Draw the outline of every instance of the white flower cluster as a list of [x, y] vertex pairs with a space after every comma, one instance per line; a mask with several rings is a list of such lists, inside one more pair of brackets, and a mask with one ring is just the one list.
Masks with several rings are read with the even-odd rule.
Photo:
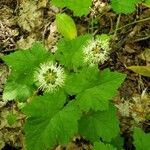
[[143, 122], [145, 121], [147, 116], [149, 116], [150, 112], [149, 105], [150, 107], [150, 95], [148, 94], [144, 91], [143, 91], [142, 95], [136, 95], [129, 101], [121, 102], [121, 103], [116, 105], [116, 106], [118, 109], [118, 110], [121, 115], [121, 116], [126, 117], [132, 117], [135, 122], [135, 123], [139, 124], [137, 123]]
[[83, 47], [84, 61], [84, 62], [90, 64], [88, 65], [93, 66], [94, 64], [103, 63], [109, 58], [110, 48], [109, 43], [109, 39], [102, 40], [100, 39], [91, 39], [93, 40], [89, 40], [85, 46]]
[[124, 103], [121, 103], [115, 106], [117, 107], [119, 112], [121, 115], [121, 116], [128, 117], [130, 116], [130, 105], [129, 101], [125, 101]]
[[63, 68], [60, 66], [56, 64], [54, 64], [51, 60], [50, 62], [44, 63], [40, 65], [40, 69], [39, 67], [35, 72], [34, 77], [35, 81], [39, 87], [39, 89], [42, 89], [43, 91], [50, 92], [55, 92], [58, 88], [63, 86], [65, 81], [66, 76]]

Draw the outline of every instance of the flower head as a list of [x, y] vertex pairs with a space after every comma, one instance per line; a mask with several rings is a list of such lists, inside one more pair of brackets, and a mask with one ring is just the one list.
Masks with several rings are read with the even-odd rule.
[[47, 92], [53, 92], [57, 90], [58, 88], [63, 86], [64, 85], [65, 77], [66, 77], [64, 71], [64, 69], [60, 66], [56, 64], [55, 64], [51, 61], [46, 63], [41, 64], [39, 68], [35, 71], [34, 77], [35, 81], [39, 87], [41, 89]]
[[117, 107], [119, 112], [121, 115], [122, 116], [129, 117], [130, 113], [130, 105], [129, 101], [124, 101], [126, 102], [123, 102], [119, 104], [116, 105], [116, 107]]
[[109, 44], [109, 40], [108, 38], [104, 39], [103, 39], [97, 38], [99, 39], [93, 39], [88, 41], [86, 45], [83, 47], [84, 61], [86, 63], [87, 63], [92, 66], [92, 65], [100, 63], [104, 63], [104, 61], [106, 61], [109, 57], [109, 53], [110, 49]]

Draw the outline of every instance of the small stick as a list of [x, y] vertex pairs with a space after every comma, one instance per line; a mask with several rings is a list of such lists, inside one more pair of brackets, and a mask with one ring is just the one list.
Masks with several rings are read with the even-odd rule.
[[116, 29], [115, 29], [114, 33], [114, 37], [116, 37], [118, 29], [119, 29], [119, 26], [121, 15], [120, 13], [117, 19]]
[[150, 17], [146, 18], [132, 22], [121, 27], [117, 29], [116, 27], [115, 31], [114, 31], [111, 33], [116, 32], [116, 29], [118, 32], [118, 30], [122, 30], [121, 29], [126, 27], [137, 23], [146, 21], [150, 20]]

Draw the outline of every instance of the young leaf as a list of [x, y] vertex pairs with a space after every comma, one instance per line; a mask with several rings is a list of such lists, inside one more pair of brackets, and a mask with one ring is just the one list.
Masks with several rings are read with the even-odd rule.
[[135, 5], [142, 1], [143, 0], [111, 0], [111, 6], [114, 11], [119, 14], [121, 13], [125, 14], [129, 14], [134, 12], [135, 10]]
[[78, 129], [77, 128], [78, 124], [77, 123], [80, 117], [80, 112], [76, 106], [75, 106], [71, 103], [64, 107], [66, 96], [62, 93], [64, 92], [58, 92], [54, 94], [46, 94], [42, 96], [35, 97], [31, 103], [23, 108], [23, 112], [28, 116], [28, 118], [24, 128], [25, 130], [25, 138], [27, 150], [45, 150], [52, 147], [57, 144], [63, 144], [61, 145], [68, 143], [71, 138], [76, 134]]
[[31, 48], [27, 50], [23, 50], [17, 51], [6, 56], [3, 56], [2, 58], [5, 62], [11, 69], [11, 74], [7, 81], [7, 82], [4, 89], [3, 98], [5, 100], [9, 100], [18, 99], [22, 100], [30, 96], [33, 91], [33, 75], [35, 70], [39, 65], [41, 63], [51, 58], [50, 54], [46, 51], [40, 43], [35, 43], [32, 48]]
[[65, 38], [70, 40], [74, 39], [77, 35], [77, 31], [76, 26], [72, 18], [64, 13], [62, 14], [58, 14], [56, 17], [56, 25], [58, 30], [64, 37]]
[[106, 141], [110, 142], [112, 138], [116, 137], [119, 133], [119, 122], [117, 118], [115, 109], [112, 106], [108, 109], [110, 110], [104, 111], [90, 112], [86, 114], [80, 119], [79, 124], [79, 133], [83, 136], [84, 136], [92, 142], [97, 141], [101, 138], [105, 141]]
[[93, 87], [89, 88], [82, 92], [77, 95], [77, 102], [80, 107], [83, 111], [88, 111], [91, 109], [96, 111], [99, 110], [104, 110], [108, 109], [109, 100], [110, 100], [116, 95], [117, 91], [121, 84], [124, 80], [126, 76], [126, 75], [116, 72], [110, 72], [110, 70], [108, 69], [106, 69], [100, 73], [98, 79]]
[[93, 150], [117, 150], [117, 149], [113, 147], [113, 146], [109, 144], [105, 144], [101, 142], [95, 142], [94, 145]]
[[61, 8], [66, 7], [72, 10], [73, 11], [75, 16], [80, 16], [87, 15], [89, 13], [91, 4], [92, 4], [92, 0], [73, 0], [75, 1], [69, 0], [52, 0], [52, 4], [54, 4], [56, 6]]
[[149, 143], [150, 139], [150, 133], [147, 133], [147, 134], [143, 132], [140, 128], [135, 128], [134, 131], [134, 135], [133, 136], [134, 140], [134, 144], [136, 148], [136, 150], [148, 150], [150, 147], [150, 141]]
[[73, 40], [69, 41], [68, 41], [64, 39], [63, 38], [60, 42], [59, 40], [58, 46], [58, 50], [56, 52], [55, 56], [58, 61], [61, 61], [59, 62], [70, 69], [73, 69], [74, 68], [83, 66], [84, 62], [83, 61], [83, 53], [82, 49], [85, 44], [92, 36], [90, 35], [83, 35], [85, 36], [80, 36]]
[[150, 66], [129, 66], [131, 67], [126, 67], [129, 69], [135, 72], [136, 73], [137, 73], [144, 76], [150, 77]]

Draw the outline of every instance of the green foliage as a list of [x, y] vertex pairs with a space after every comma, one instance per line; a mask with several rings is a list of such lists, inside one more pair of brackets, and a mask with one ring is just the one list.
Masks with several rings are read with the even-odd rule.
[[[92, 150], [111, 150], [122, 149], [123, 143], [119, 131], [119, 121], [116, 114], [116, 110], [111, 101], [116, 94], [118, 89], [127, 75], [106, 69], [100, 71], [97, 61], [92, 65], [90, 67], [85, 58], [85, 50], [87, 56], [91, 57], [86, 49], [90, 50], [94, 53], [95, 51], [94, 59], [97, 59], [97, 53], [102, 49], [107, 48], [109, 53], [110, 48], [109, 46], [110, 36], [105, 34], [94, 36], [90, 34], [87, 34], [77, 37], [77, 31], [75, 23], [71, 17], [64, 13], [56, 15], [56, 23], [58, 31], [65, 37], [58, 42], [56, 54], [49, 53], [39, 42], [35, 43], [30, 49], [17, 51], [6, 56], [2, 56], [3, 61], [10, 67], [10, 74], [4, 89], [3, 96], [3, 100], [13, 100], [24, 101], [18, 103], [18, 107], [23, 111], [27, 118], [24, 126], [25, 138], [25, 146], [27, 150], [45, 150], [50, 149], [59, 144], [64, 145], [71, 141], [74, 136], [79, 135], [87, 139], [94, 145]], [[67, 7], [68, 9], [72, 10], [75, 16], [84, 16], [89, 13], [92, 0], [51, 0], [52, 4], [58, 7], [63, 8]], [[128, 14], [134, 12], [137, 4], [143, 2], [147, 5], [150, 5], [150, 0], [111, 0], [111, 8], [118, 14]], [[133, 137], [134, 139], [134, 144], [137, 150], [147, 150], [150, 146], [149, 142], [150, 138], [150, 134], [146, 134], [140, 128], [135, 128]], [[7, 121], [10, 126], [17, 122], [17, 117], [10, 113], [7, 117]], [[44, 91], [46, 86], [51, 83], [51, 88], [56, 87], [56, 81], [57, 83], [57, 90], [52, 90]], [[93, 42], [99, 39], [102, 43], [104, 48], [103, 48]], [[35, 70], [39, 76], [35, 82]], [[61, 83], [63, 88], [59, 89]], [[52, 69], [48, 68], [51, 64]], [[58, 79], [58, 74], [61, 75]], [[106, 60], [104, 57], [103, 62]]]
[[77, 31], [76, 26], [72, 18], [69, 16], [65, 14], [58, 14], [56, 17], [56, 23], [58, 31], [65, 37], [63, 38], [70, 39], [68, 40], [74, 39], [77, 35]]
[[70, 95], [74, 95], [78, 94], [82, 92], [86, 89], [91, 88], [97, 84], [97, 81], [99, 77], [100, 73], [98, 67], [94, 67], [88, 68], [90, 67], [86, 67], [81, 70], [75, 73], [71, 73], [68, 77], [67, 79], [65, 88], [68, 94]]
[[25, 84], [27, 83], [21, 84], [23, 83], [19, 83], [15, 82], [18, 80], [14, 80], [15, 76], [11, 75], [7, 80], [7, 82], [4, 89], [3, 96], [3, 100], [6, 101], [11, 100], [18, 99], [22, 101], [23, 100], [31, 95], [34, 89], [32, 86], [28, 85]]
[[7, 121], [10, 126], [14, 125], [17, 121], [17, 116], [15, 114], [9, 113], [7, 116]]
[[60, 92], [51, 95], [47, 94], [43, 96], [39, 96], [34, 98], [31, 104], [27, 105], [23, 110], [29, 117], [25, 125], [26, 140], [27, 150], [45, 150], [55, 145], [56, 144], [67, 144], [72, 137], [77, 133], [77, 121], [79, 120], [80, 116], [80, 112], [76, 106], [71, 103], [65, 107], [63, 108], [65, 102], [66, 96], [62, 93], [64, 92]]
[[77, 95], [77, 101], [81, 109], [85, 111], [89, 111], [90, 109], [95, 110], [104, 110], [108, 109], [109, 100], [110, 100], [116, 95], [117, 91], [121, 84], [124, 80], [125, 79], [125, 75], [122, 74], [117, 72], [111, 72], [109, 71], [111, 70], [107, 69], [103, 71], [98, 75], [98, 72], [96, 76], [95, 74], [95, 80], [93, 76], [93, 78], [92, 81], [88, 80], [89, 82], [94, 84], [94, 86], [90, 87], [89, 87], [82, 92]]
[[134, 144], [136, 148], [136, 150], [148, 150], [150, 147], [150, 141], [149, 143], [150, 139], [150, 133], [147, 133], [147, 134], [143, 132], [140, 128], [135, 128], [134, 131], [134, 135], [133, 136], [134, 140]]
[[[89, 40], [93, 39], [93, 36], [88, 34], [77, 37], [74, 36], [72, 40], [67, 34], [70, 39], [61, 39], [58, 44], [58, 49], [54, 55], [46, 51], [40, 43], [35, 43], [31, 49], [18, 51], [3, 57], [4, 62], [11, 68], [11, 73], [6, 83], [3, 96], [4, 100], [24, 100], [29, 99], [24, 103], [20, 103], [20, 107], [27, 117], [24, 127], [25, 135], [25, 144], [27, 150], [45, 150], [53, 147], [58, 144], [63, 145], [67, 144], [74, 136], [79, 134], [92, 142], [98, 141], [100, 138], [104, 141], [109, 142], [119, 135], [119, 123], [116, 114], [115, 108], [110, 104], [110, 100], [117, 94], [117, 90], [125, 78], [125, 75], [117, 72], [112, 72], [108, 69], [101, 71], [99, 69], [98, 64], [89, 67], [84, 60], [83, 49]], [[52, 89], [55, 82], [64, 84], [62, 88], [50, 91], [46, 92], [35, 84], [38, 79], [40, 83], [47, 86], [48, 83], [42, 83], [46, 81], [50, 82], [53, 81], [51, 87]], [[35, 82], [35, 71], [39, 70], [42, 72]], [[107, 144], [99, 143], [106, 148], [112, 147]], [[56, 78], [59, 74], [64, 75], [64, 77]], [[103, 40], [109, 37], [103, 36]], [[51, 72], [49, 66], [53, 67]], [[55, 64], [48, 63], [53, 61]], [[58, 80], [51, 80], [54, 78]]]
[[119, 13], [128, 14], [133, 13], [135, 10], [135, 5], [142, 1], [143, 0], [111, 0], [111, 6], [112, 8], [115, 12], [121, 14]]
[[145, 0], [144, 3], [145, 5], [146, 3], [146, 6], [150, 7], [150, 0]]
[[63, 65], [68, 68], [71, 69], [83, 66], [84, 65], [83, 58], [83, 54], [82, 50], [83, 46], [87, 43], [88, 40], [92, 38], [92, 36], [90, 35], [82, 35], [84, 36], [80, 36], [75, 39], [70, 41], [69, 39], [69, 41], [64, 39], [60, 40], [58, 44], [58, 50], [57, 50], [55, 55], [56, 59], [57, 60]]
[[113, 147], [113, 146], [109, 144], [105, 144], [101, 142], [95, 142], [94, 145], [93, 150], [117, 150], [117, 149]]
[[38, 67], [41, 62], [45, 62], [47, 60], [51, 58], [51, 57], [48, 53], [43, 47], [40, 43], [35, 43], [32, 48], [31, 48], [27, 50], [23, 50], [17, 51], [9, 55], [5, 56], [2, 57], [2, 58], [8, 66], [10, 66], [11, 71], [11, 75], [9, 77], [5, 86], [3, 96], [3, 100], [10, 100], [17, 99], [22, 100], [30, 96], [34, 89], [33, 81], [34, 79], [33, 75], [36, 68], [37, 67]]
[[123, 150], [124, 141], [123, 136], [122, 138], [120, 134], [117, 134], [119, 135], [111, 140], [113, 141], [109, 142], [116, 148], [118, 149], [116, 150]]
[[66, 7], [72, 10], [73, 11], [75, 16], [80, 16], [87, 15], [89, 13], [91, 4], [92, 4], [92, 0], [74, 0], [76, 1], [72, 0], [52, 0], [52, 4], [53, 4], [58, 7], [62, 8]]
[[119, 133], [119, 122], [116, 115], [116, 111], [115, 111], [114, 107], [110, 106], [110, 108], [106, 111], [89, 112], [82, 117], [79, 122], [79, 133], [88, 139], [93, 142], [96, 141], [98, 141], [100, 137], [105, 141], [106, 141], [110, 142], [112, 138], [115, 138]]
[[[87, 40], [91, 39], [92, 35], [85, 35], [69, 41], [63, 39], [58, 45], [58, 50], [53, 58], [39, 43], [34, 44], [31, 49], [24, 51], [18, 51], [2, 58], [11, 68], [11, 74], [6, 84], [3, 97], [12, 99], [21, 98], [29, 98], [35, 89], [35, 85], [33, 77], [35, 70], [41, 63], [56, 59], [60, 64], [64, 65], [67, 73], [67, 77], [64, 88], [53, 93], [48, 93], [41, 96], [36, 96], [31, 98], [32, 102], [24, 106], [22, 110], [28, 117], [24, 127], [25, 133], [25, 139], [27, 150], [45, 150], [57, 144], [66, 144], [78, 133], [93, 142], [98, 140], [101, 136], [102, 140], [108, 141], [117, 136], [119, 132], [119, 125], [116, 117], [115, 110], [111, 105], [109, 109], [109, 102], [115, 95], [121, 83], [123, 82], [125, 75], [116, 72], [112, 72], [108, 69], [100, 72], [97, 65], [89, 68], [83, 61], [82, 49]], [[75, 99], [72, 101], [67, 97], [71, 95], [75, 95]], [[28, 65], [26, 64], [28, 59]]]

